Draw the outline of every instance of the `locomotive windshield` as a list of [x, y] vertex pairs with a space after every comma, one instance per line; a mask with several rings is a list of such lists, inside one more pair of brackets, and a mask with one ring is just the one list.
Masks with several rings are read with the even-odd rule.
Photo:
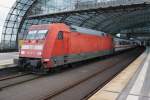
[[44, 39], [48, 31], [49, 30], [40, 30], [37, 32], [36, 39]]
[[27, 39], [32, 40], [30, 39], [35, 39], [35, 34], [36, 36], [37, 31], [29, 31], [26, 38]]
[[48, 31], [49, 30], [32, 30], [34, 31], [29, 31], [26, 38], [27, 40], [40, 39], [44, 39]]

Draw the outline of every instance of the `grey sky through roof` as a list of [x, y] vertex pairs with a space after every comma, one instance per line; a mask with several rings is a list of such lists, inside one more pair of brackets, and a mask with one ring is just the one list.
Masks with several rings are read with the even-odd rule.
[[[17, 0], [0, 0], [0, 43], [1, 41], [2, 29], [6, 18], [8, 14], [8, 13], [10, 10], [12, 6], [15, 2]], [[11, 2], [10, 3], [10, 1], [11, 1]]]
[[0, 15], [4, 17], [0, 18], [0, 34], [2, 33], [2, 35], [0, 35], [2, 41], [1, 46], [2, 49], [18, 49], [18, 44], [19, 40], [23, 39], [23, 38], [27, 32], [28, 28], [32, 25], [41, 24], [45, 24], [62, 22], [67, 24], [79, 26], [87, 28], [101, 31], [106, 32], [110, 34], [123, 33], [127, 34], [128, 33], [132, 33], [134, 34], [129, 34], [134, 38], [141, 39], [141, 35], [142, 36], [142, 40], [144, 39], [148, 40], [150, 35], [146, 33], [150, 33], [150, 1], [148, 0], [18, 0], [14, 3], [15, 0], [3, 0], [5, 1], [0, 0], [2, 1], [0, 5]]

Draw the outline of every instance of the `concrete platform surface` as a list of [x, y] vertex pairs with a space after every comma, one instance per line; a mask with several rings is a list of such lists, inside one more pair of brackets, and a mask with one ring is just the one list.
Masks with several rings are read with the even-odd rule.
[[17, 59], [19, 55], [19, 53], [17, 52], [13, 52], [9, 53], [0, 53], [0, 68], [4, 68], [5, 66], [6, 65], [13, 64], [13, 59]]
[[111, 81], [107, 84], [100, 90], [90, 98], [88, 99], [91, 100], [150, 100], [150, 47], [147, 47], [146, 51], [132, 63], [124, 70]]
[[0, 53], [0, 62], [2, 60], [6, 60], [10, 59], [17, 58], [19, 54], [18, 52], [12, 52], [10, 53]]

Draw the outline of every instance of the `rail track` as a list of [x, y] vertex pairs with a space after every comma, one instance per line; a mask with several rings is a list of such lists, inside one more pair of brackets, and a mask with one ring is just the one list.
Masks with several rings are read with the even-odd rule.
[[0, 69], [0, 78], [8, 76], [19, 72], [19, 71], [16, 65], [11, 65], [13, 66], [7, 66], [6, 68]]
[[[4, 78], [0, 78], [0, 89], [3, 89], [4, 91], [0, 92], [0, 99], [5, 100], [7, 100], [12, 97], [16, 97], [12, 100], [20, 99], [25, 100], [40, 100], [52, 100], [50, 99], [57, 100], [85, 100], [87, 99], [94, 93], [103, 86], [114, 77], [121, 71], [129, 64], [139, 56], [144, 50], [143, 48], [137, 48], [130, 51], [124, 52], [121, 54], [116, 55], [104, 60], [104, 61], [96, 62], [88, 64], [82, 64], [84, 65], [83, 69], [81, 63], [81, 69], [80, 67], [74, 68], [70, 68], [69, 70], [54, 74], [55, 75], [47, 75], [46, 77], [33, 81], [31, 81], [40, 77], [42, 77], [38, 75], [28, 74], [23, 73], [26, 75], [21, 74], [10, 76]], [[28, 87], [23, 87], [24, 83], [23, 86], [21, 83], [23, 83], [25, 82], [26, 86], [27, 84], [31, 87], [28, 93]], [[28, 97], [23, 97], [22, 93], [24, 93], [28, 94]], [[8, 92], [9, 90], [12, 91], [14, 89], [13, 91], [15, 91], [19, 94], [15, 94], [11, 92]], [[8, 97], [4, 96], [4, 93], [6, 96], [6, 92]], [[17, 87], [14, 87], [13, 88], [14, 84]], [[11, 87], [12, 87], [7, 89], [4, 88]], [[82, 70], [84, 72], [79, 72]], [[101, 67], [96, 67], [96, 66], [100, 66]], [[67, 84], [65, 83], [67, 80]], [[28, 83], [30, 80], [31, 82]]]
[[42, 76], [38, 75], [36, 75], [31, 73], [23, 72], [19, 72], [19, 71], [15, 73], [13, 72], [14, 73], [9, 73], [9, 75], [3, 76], [0, 77], [0, 90], [3, 90], [5, 88], [20, 84], [25, 82], [33, 80], [38, 78]]
[[[44, 100], [52, 100], [50, 99], [57, 100], [86, 100], [94, 93], [103, 86], [114, 77], [129, 64], [134, 60], [135, 60], [136, 57], [139, 56], [140, 53], [134, 56], [135, 57], [131, 56], [127, 56], [133, 54], [133, 52], [131, 52], [127, 54], [123, 57], [119, 58], [121, 60], [119, 60], [114, 63], [113, 62], [109, 63], [108, 62], [109, 66], [105, 68], [104, 69], [99, 71], [92, 75], [69, 86], [61, 89], [62, 90], [56, 91], [53, 93], [41, 99]], [[136, 52], [134, 52], [134, 54], [138, 53], [138, 51]], [[81, 92], [83, 89], [84, 93]], [[89, 86], [88, 88], [87, 86], [88, 84]], [[92, 87], [91, 89], [90, 87], [91, 85]], [[82, 96], [80, 95], [82, 94]], [[77, 96], [78, 94], [78, 98]]]
[[0, 76], [0, 81], [2, 81], [15, 78], [29, 74], [29, 73], [18, 72], [10, 75], [9, 75], [1, 77]]

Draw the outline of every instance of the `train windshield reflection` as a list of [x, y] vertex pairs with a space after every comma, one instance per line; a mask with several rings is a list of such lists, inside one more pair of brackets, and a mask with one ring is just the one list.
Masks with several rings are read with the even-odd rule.
[[27, 40], [40, 39], [44, 39], [45, 38], [48, 31], [49, 30], [35, 30], [33, 31], [29, 31], [26, 38]]

